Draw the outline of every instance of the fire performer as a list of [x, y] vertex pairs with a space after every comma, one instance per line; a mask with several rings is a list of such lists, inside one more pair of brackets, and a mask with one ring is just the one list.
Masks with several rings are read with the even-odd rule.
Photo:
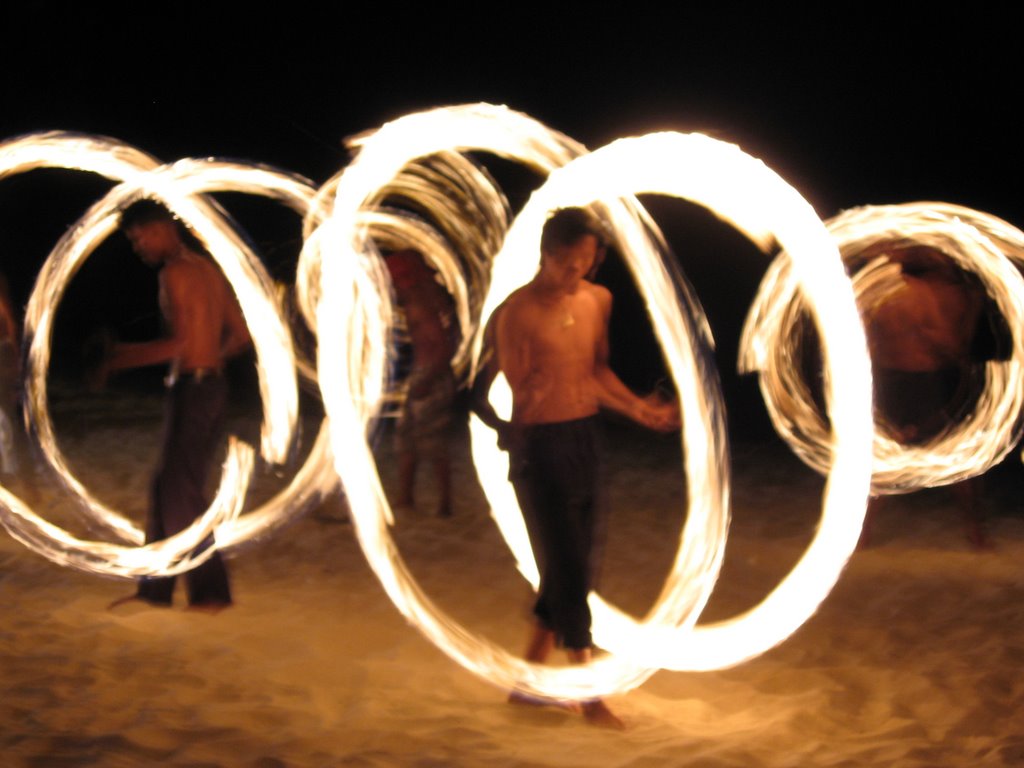
[[[483, 420], [499, 433], [499, 444], [510, 452], [511, 476], [542, 577], [534, 611], [537, 622], [526, 653], [527, 661], [543, 662], [557, 643], [565, 647], [572, 663], [586, 663], [592, 656], [591, 615], [587, 602], [601, 538], [604, 470], [597, 413], [602, 408], [610, 409], [654, 430], [672, 431], [681, 423], [678, 406], [653, 398], [639, 398], [608, 367], [608, 326], [612, 302], [610, 291], [588, 280], [606, 246], [603, 224], [582, 208], [566, 208], [553, 213], [542, 230], [540, 270], [530, 282], [510, 295], [493, 316], [486, 332], [493, 358], [475, 383], [475, 408]], [[511, 424], [500, 420], [486, 400], [486, 394], [499, 370], [506, 376], [514, 398]], [[624, 726], [600, 698], [580, 703], [584, 716], [595, 724], [619, 728]], [[526, 698], [513, 692], [510, 701], [523, 702]]]
[[[224, 370], [225, 360], [250, 346], [249, 332], [228, 281], [189, 232], [162, 204], [143, 198], [123, 209], [119, 224], [137, 256], [147, 265], [159, 269], [159, 304], [169, 335], [144, 343], [116, 343], [99, 376], [101, 383], [108, 372], [167, 363], [170, 368], [162, 450], [153, 480], [146, 530], [146, 543], [171, 536], [189, 526], [208, 506], [205, 496], [206, 477], [220, 439], [227, 394]], [[228, 573], [218, 552], [186, 575], [189, 607], [214, 612], [232, 605]], [[147, 577], [140, 580], [136, 593], [113, 604], [136, 600], [159, 606], [171, 605], [175, 581], [173, 577]], [[213, 546], [212, 539], [201, 546]]]
[[[866, 328], [875, 381], [876, 417], [902, 442], [911, 444], [925, 442], [962, 417], [969, 401], [978, 354], [975, 350], [982, 323], [985, 294], [980, 287], [972, 283], [947, 255], [933, 248], [905, 243], [885, 243], [875, 247], [901, 268], [901, 288], [867, 315]], [[968, 540], [978, 548], [988, 543], [979, 502], [979, 478], [972, 478], [953, 486], [953, 493], [963, 511]], [[870, 508], [861, 543], [868, 543], [877, 500]]]

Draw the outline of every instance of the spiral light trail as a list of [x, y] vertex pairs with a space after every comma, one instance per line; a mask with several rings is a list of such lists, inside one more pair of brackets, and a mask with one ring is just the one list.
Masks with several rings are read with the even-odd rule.
[[[986, 362], [984, 388], [971, 412], [964, 419], [922, 444], [904, 444], [879, 429], [874, 432], [873, 492], [891, 494], [956, 482], [981, 474], [1003, 458], [1020, 439], [1022, 426], [1024, 343], [1019, 330], [1024, 322], [1024, 285], [1018, 267], [1024, 266], [1024, 234], [1004, 221], [980, 212], [944, 203], [924, 202], [889, 206], [870, 206], [849, 210], [826, 223], [854, 277], [854, 286], [860, 310], [866, 314], [900, 284], [899, 271], [883, 256], [869, 260], [862, 255], [887, 244], [902, 243], [931, 247], [949, 256], [959, 267], [976, 275], [1006, 321], [1012, 337], [1010, 359]], [[761, 389], [773, 424], [797, 455], [818, 472], [826, 473], [831, 463], [830, 433], [800, 372], [798, 361], [805, 302], [795, 282], [788, 257], [784, 252], [770, 267], [749, 312], [740, 346], [740, 370], [759, 372]]]
[[[193, 223], [233, 285], [257, 348], [265, 406], [262, 454], [270, 461], [283, 461], [290, 447], [297, 406], [290, 339], [268, 291], [270, 284], [258, 260], [201, 193], [214, 189], [269, 194], [305, 213], [314, 190], [298, 178], [262, 167], [204, 161], [183, 161], [170, 166], [158, 166], [151, 157], [106, 138], [95, 139], [74, 134], [48, 133], [22, 137], [0, 144], [0, 177], [40, 167], [60, 167], [93, 172], [121, 182], [63, 236], [41, 271], [29, 303], [25, 323], [26, 338], [30, 340], [26, 384], [28, 413], [44, 455], [67, 489], [82, 503], [74, 508], [85, 513], [89, 524], [130, 544], [141, 544], [144, 535], [133, 522], [104, 506], [73, 476], [59, 452], [47, 409], [46, 382], [54, 313], [69, 280], [96, 245], [114, 229], [119, 206], [140, 195], [158, 196], [185, 220]], [[93, 571], [123, 577], [177, 573], [192, 567], [210, 554], [193, 552], [197, 543], [216, 531], [220, 545], [228, 546], [276, 527], [289, 512], [293, 513], [335, 483], [325, 440], [321, 440], [306, 465], [289, 487], [236, 527], [229, 522], [237, 519], [248, 483], [250, 459], [245, 460], [243, 447], [233, 447], [219, 496], [211, 509], [182, 534], [146, 547], [129, 548], [77, 539], [42, 520], [23, 503], [0, 505], [0, 521], [16, 538], [52, 560]]]
[[[45, 454], [95, 526], [121, 543], [80, 541], [37, 515], [0, 486], [0, 522], [25, 545], [66, 566], [119, 577], [181, 573], [210, 555], [194, 549], [213, 531], [220, 549], [240, 546], [272, 530], [343, 481], [360, 547], [394, 605], [448, 656], [497, 685], [552, 699], [583, 699], [633, 689], [658, 669], [705, 670], [741, 663], [782, 641], [808, 618], [832, 588], [857, 543], [868, 491], [894, 493], [977, 475], [1008, 452], [1021, 432], [1024, 295], [1024, 233], [992, 216], [940, 202], [848, 210], [824, 227], [805, 200], [774, 172], [733, 145], [695, 134], [661, 133], [616, 141], [593, 152], [524, 114], [480, 103], [405, 115], [351, 141], [355, 160], [316, 191], [303, 179], [260, 166], [190, 159], [167, 165], [111, 139], [51, 132], [0, 142], [0, 178], [44, 166], [99, 173], [116, 184], [56, 245], [37, 280], [26, 318], [29, 414]], [[607, 652], [583, 667], [555, 668], [529, 663], [467, 630], [438, 609], [409, 573], [387, 528], [394, 523], [366, 437], [371, 423], [399, 393], [388, 380], [390, 332], [399, 318], [379, 251], [411, 247], [421, 252], [452, 299], [462, 334], [451, 366], [465, 381], [481, 363], [483, 328], [504, 299], [536, 274], [541, 226], [551, 210], [570, 205], [591, 206], [605, 220], [643, 298], [677, 390], [685, 425], [681, 435], [688, 500], [678, 550], [660, 593], [645, 616], [637, 620], [592, 593], [594, 641]], [[138, 526], [94, 499], [63, 462], [47, 411], [46, 384], [54, 312], [76, 270], [115, 226], [119, 207], [139, 195], [155, 196], [197, 230], [235, 289], [257, 346], [265, 414], [261, 450], [266, 461], [281, 462], [290, 450], [297, 409], [292, 342], [260, 262], [206, 193], [224, 191], [265, 195], [303, 216], [303, 245], [296, 276], [296, 302], [317, 341], [316, 374], [328, 416], [309, 456], [288, 487], [257, 510], [239, 514], [253, 460], [253, 449], [231, 442], [216, 501], [192, 527], [169, 539], [144, 546]], [[768, 269], [743, 331], [740, 367], [758, 373], [773, 424], [802, 459], [827, 477], [818, 529], [803, 557], [759, 605], [727, 621], [697, 625], [721, 567], [729, 518], [729, 467], [721, 397], [710, 356], [710, 328], [692, 288], [673, 271], [659, 230], [633, 195], [665, 194], [701, 204], [768, 252], [778, 243], [784, 250]], [[985, 390], [968, 418], [925, 445], [905, 446], [872, 428], [869, 360], [855, 299], [865, 308], [884, 301], [897, 287], [898, 271], [876, 245], [909, 242], [937, 249], [977, 275], [1013, 332], [1010, 359], [986, 363]], [[524, 525], [494, 436], [475, 418], [471, 423], [473, 459], [498, 527], [525, 578], [536, 587], [539, 579]], [[547, 179], [511, 224], [508, 203], [494, 180], [466, 152], [488, 153], [523, 165]], [[822, 345], [827, 415], [820, 414], [795, 364], [806, 318], [814, 322]], [[500, 376], [489, 395], [497, 411], [509, 415], [510, 392]], [[855, 273], [852, 283], [843, 270], [844, 259]]]
[[[583, 698], [635, 687], [653, 671], [652, 665], [693, 668], [736, 663], [780, 641], [800, 624], [827, 593], [856, 542], [866, 494], [869, 433], [863, 426], [870, 401], [866, 352], [849, 285], [833, 245], [810, 207], [774, 174], [735, 148], [700, 136], [658, 135], [616, 143], [555, 173], [530, 204], [517, 219], [503, 249], [495, 261], [482, 321], [510, 290], [530, 279], [536, 266], [537, 238], [544, 215], [554, 205], [543, 190], [558, 188], [558, 204], [601, 200], [627, 255], [637, 254], [638, 263], [629, 262], [652, 308], [652, 319], [678, 384], [686, 415], [686, 452], [691, 505], [674, 571], [640, 632], [641, 642], [625, 641], [613, 625], [629, 624], [609, 609], [595, 614], [595, 635], [613, 653], [583, 668], [556, 669], [529, 664], [472, 635], [438, 612], [408, 574], [386, 529], [392, 518], [366, 443], [358, 439], [378, 404], [384, 362], [367, 360], [365, 351], [385, 339], [390, 312], [386, 295], [371, 280], [377, 261], [358, 211], [411, 160], [443, 150], [485, 150], [550, 172], [582, 154], [582, 149], [524, 116], [501, 108], [476, 105], [418, 113], [387, 124], [364, 141], [358, 158], [343, 172], [323, 226], [308, 242], [336, 257], [322, 262], [324, 299], [318, 303], [321, 388], [329, 415], [338, 471], [348, 494], [361, 547], [392, 600], [437, 646], [468, 668], [497, 684], [555, 698]], [[634, 203], [619, 199], [635, 191], [662, 191], [700, 201], [764, 246], [776, 237], [798, 252], [801, 276], [827, 297], [820, 306], [825, 337], [853, 351], [852, 375], [836, 386], [836, 396], [850, 406], [837, 416], [837, 460], [826, 496], [826, 511], [819, 534], [805, 558], [763, 605], [735, 622], [699, 629], [678, 654], [679, 630], [691, 627], [715, 580], [727, 518], [726, 463], [718, 406], [708, 406], [710, 376], [698, 366], [693, 344], [704, 318], [692, 318], [668, 277], [649, 231], [650, 223]], [[365, 300], [360, 326], [346, 328], [337, 308]], [[480, 466], [481, 478], [488, 486], [502, 471], [492, 462]], [[515, 552], [524, 573], [531, 573], [529, 549]], [[508, 504], [490, 497], [497, 519]], [[753, 626], [757, 628], [755, 641], [739, 641]], [[360, 362], [370, 362], [360, 378], [352, 372]], [[575, 188], [567, 182], [574, 174], [585, 180]], [[498, 522], [500, 528], [521, 529], [519, 525]], [[680, 179], [696, 179], [680, 191]]]

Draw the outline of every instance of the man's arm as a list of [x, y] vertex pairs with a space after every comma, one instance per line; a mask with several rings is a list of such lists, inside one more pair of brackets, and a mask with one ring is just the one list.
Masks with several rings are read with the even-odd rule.
[[609, 367], [609, 344], [608, 333], [612, 301], [611, 293], [601, 286], [594, 286], [594, 294], [599, 306], [601, 324], [595, 352], [594, 379], [597, 386], [598, 401], [600, 406], [618, 413], [648, 428], [660, 431], [673, 431], [681, 426], [678, 403], [662, 401], [655, 396], [640, 398], [627, 387]]
[[502, 309], [500, 306], [492, 315], [484, 331], [484, 345], [483, 356], [487, 361], [477, 372], [473, 382], [470, 405], [472, 409], [486, 425], [498, 433], [500, 447], [506, 448], [506, 438], [510, 429], [510, 424], [498, 416], [488, 398], [488, 394], [495, 379], [500, 371], [498, 360], [498, 352], [496, 340], [496, 325]]

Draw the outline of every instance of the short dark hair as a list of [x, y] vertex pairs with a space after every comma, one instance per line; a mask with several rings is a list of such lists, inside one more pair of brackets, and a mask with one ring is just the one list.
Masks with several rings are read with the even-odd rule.
[[119, 225], [122, 230], [126, 230], [132, 227], [159, 221], [165, 221], [178, 224], [179, 220], [174, 215], [163, 203], [151, 198], [140, 198], [123, 208], [120, 213]]
[[174, 224], [182, 243], [188, 248], [199, 253], [208, 254], [206, 247], [186, 224], [174, 214], [161, 202], [152, 198], [140, 198], [120, 210], [119, 228], [123, 231], [136, 226], [140, 226], [151, 223], [165, 221]]
[[586, 235], [593, 235], [597, 241], [599, 251], [607, 245], [607, 231], [602, 221], [587, 209], [576, 207], [569, 207], [556, 210], [547, 219], [542, 230], [540, 247], [542, 251], [549, 251], [557, 247], [573, 245]]

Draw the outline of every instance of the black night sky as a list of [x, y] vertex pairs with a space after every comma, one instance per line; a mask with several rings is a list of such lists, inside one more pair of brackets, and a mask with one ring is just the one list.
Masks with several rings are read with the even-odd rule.
[[[0, 87], [0, 139], [49, 128], [110, 135], [168, 161], [187, 156], [219, 156], [264, 162], [322, 182], [348, 162], [342, 139], [416, 109], [476, 101], [507, 104], [595, 148], [616, 138], [661, 130], [700, 131], [737, 144], [772, 167], [804, 194], [824, 219], [852, 206], [932, 199], [967, 205], [1024, 225], [1024, 202], [1018, 190], [1024, 164], [1019, 147], [1019, 19], [994, 13], [941, 18], [929, 5], [896, 15], [862, 4], [821, 6], [809, 16], [731, 9], [696, 11], [684, 3], [671, 10], [590, 7], [583, 13], [549, 8], [544, 18], [507, 4], [464, 11], [436, 6], [411, 12], [388, 6], [371, 11], [276, 8], [274, 17], [236, 16], [201, 6], [169, 6], [146, 16], [92, 18], [89, 11], [12, 13]], [[685, 204], [657, 200], [651, 207], [711, 318], [728, 395], [738, 327], [767, 261], [739, 236]], [[80, 173], [41, 171], [0, 181], [0, 263], [22, 301], [36, 271], [61, 233], [110, 185]], [[74, 325], [113, 322], [130, 336], [135, 318], [153, 316], [152, 277], [128, 258], [125, 246], [112, 243], [97, 252], [91, 274], [82, 273]], [[271, 270], [282, 270], [299, 235], [286, 216], [241, 200], [224, 202], [263, 247]], [[643, 313], [627, 294], [618, 303], [618, 364], [635, 386], [645, 386], [644, 344], [621, 344]], [[606, 281], [621, 280], [610, 263]]]

